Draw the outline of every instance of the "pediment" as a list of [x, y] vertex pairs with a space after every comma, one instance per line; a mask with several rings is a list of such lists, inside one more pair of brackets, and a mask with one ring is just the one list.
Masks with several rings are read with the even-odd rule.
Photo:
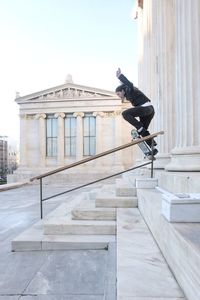
[[20, 104], [20, 103], [29, 102], [44, 102], [48, 101], [71, 100], [92, 99], [97, 98], [95, 99], [108, 98], [116, 98], [116, 96], [114, 92], [109, 91], [101, 89], [84, 86], [79, 85], [71, 83], [66, 83], [66, 84], [38, 92], [24, 96], [20, 97], [16, 97], [15, 101]]

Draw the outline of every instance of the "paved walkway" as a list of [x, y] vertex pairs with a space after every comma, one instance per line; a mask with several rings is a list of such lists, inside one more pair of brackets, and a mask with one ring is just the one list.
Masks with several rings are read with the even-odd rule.
[[[116, 284], [116, 265], [115, 244], [111, 244], [108, 251], [104, 250], [49, 251], [15, 252], [11, 252], [11, 240], [34, 223], [39, 220], [39, 187], [36, 185], [30, 185], [11, 190], [0, 192], [0, 291], [0, 300], [48, 300], [115, 300]], [[80, 191], [72, 193], [55, 198], [44, 203], [44, 216], [63, 202], [70, 201], [72, 195], [77, 195]], [[45, 197], [52, 193], [61, 192], [69, 187], [49, 186], [44, 188]], [[83, 190], [90, 190], [88, 188]], [[93, 185], [90, 189], [94, 188]]]

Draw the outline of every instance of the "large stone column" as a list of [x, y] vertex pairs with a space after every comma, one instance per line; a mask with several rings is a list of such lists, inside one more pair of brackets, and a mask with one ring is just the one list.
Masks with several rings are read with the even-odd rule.
[[35, 118], [39, 120], [39, 155], [40, 167], [45, 167], [46, 163], [46, 124], [45, 120], [46, 118], [46, 114], [42, 113], [43, 114], [37, 114]]
[[174, 130], [175, 118], [175, 65], [175, 32], [174, 34], [175, 23], [174, 0], [148, 0], [140, 11], [138, 20], [140, 32], [139, 33], [140, 54], [139, 61], [139, 86], [150, 98], [155, 109], [155, 115], [150, 127], [150, 132], [156, 132], [161, 130], [165, 130], [165, 135], [157, 138], [159, 152], [154, 167], [163, 169], [170, 160], [170, 153], [175, 144]]
[[164, 168], [170, 161], [170, 153], [175, 144], [175, 138], [174, 134], [175, 126], [175, 55], [175, 23], [174, 0], [160, 0], [157, 2], [153, 2], [153, 10], [156, 14], [156, 22], [154, 23], [153, 36], [156, 30], [155, 48], [156, 46], [156, 59], [155, 63], [156, 87], [157, 92], [156, 96], [155, 115], [153, 125], [154, 123], [154, 131], [164, 130], [165, 134], [157, 138], [158, 144], [159, 154], [157, 155], [157, 159], [154, 166], [156, 168]]
[[83, 157], [83, 121], [84, 113], [82, 112], [78, 112], [73, 114], [73, 116], [77, 118], [76, 137], [76, 159], [77, 161], [82, 159]]
[[[114, 147], [118, 147], [118, 146], [122, 145], [122, 118], [121, 111], [115, 111], [114, 114], [114, 131], [115, 143]], [[120, 150], [120, 151], [115, 152], [115, 165], [118, 166], [122, 166], [122, 151], [124, 150]]]
[[[94, 116], [96, 117], [96, 154], [100, 153], [103, 151], [102, 144], [103, 146], [102, 135], [102, 118], [104, 117], [104, 113], [102, 112], [94, 112], [93, 115]], [[98, 159], [97, 161], [99, 161]]]
[[199, 18], [200, 12], [200, 0], [194, 0], [190, 1], [186, 0], [177, 0], [175, 9], [176, 15], [176, 97], [175, 99], [176, 103], [176, 129], [174, 133], [176, 142], [175, 146], [171, 153], [172, 157], [170, 164], [166, 165], [166, 170], [177, 171], [200, 171], [200, 136], [199, 132], [200, 124], [200, 107], [199, 103], [200, 97], [200, 89], [199, 87], [200, 77], [200, 22]]
[[27, 159], [28, 161], [27, 152], [27, 134], [28, 130], [27, 127], [27, 123], [26, 114], [20, 114], [20, 167], [27, 167]]
[[58, 165], [63, 166], [64, 164], [64, 122], [65, 114], [63, 113], [56, 113], [55, 116], [55, 118], [58, 118], [58, 138], [57, 143], [58, 141], [57, 148], [58, 148], [57, 159]]

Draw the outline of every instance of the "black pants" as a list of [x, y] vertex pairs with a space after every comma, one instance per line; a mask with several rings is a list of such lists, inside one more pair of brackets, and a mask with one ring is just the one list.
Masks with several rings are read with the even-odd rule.
[[[148, 129], [150, 123], [154, 115], [154, 109], [152, 105], [148, 106], [137, 106], [126, 110], [122, 112], [123, 118], [136, 128], [137, 130], [143, 127], [146, 129]], [[139, 120], [135, 119], [139, 116]]]

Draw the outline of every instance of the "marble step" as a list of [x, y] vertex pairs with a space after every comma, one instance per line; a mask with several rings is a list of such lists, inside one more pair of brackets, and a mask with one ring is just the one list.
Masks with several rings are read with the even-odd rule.
[[90, 199], [88, 200], [84, 200], [77, 206], [71, 211], [72, 219], [81, 220], [116, 220], [116, 209], [114, 208], [107, 208], [95, 207], [95, 199]]
[[47, 221], [43, 226], [44, 230], [44, 234], [57, 235], [91, 235], [89, 234], [96, 235], [94, 234], [101, 235], [114, 235], [116, 232], [116, 223], [117, 222], [108, 220], [104, 221], [84, 220], [74, 220], [71, 218], [71, 214], [69, 215], [58, 218], [52, 218]]
[[83, 250], [106, 249], [110, 243], [115, 242], [115, 235], [43, 235], [43, 227], [40, 220], [39, 221], [23, 232], [12, 240], [11, 245], [11, 249], [16, 252], [23, 251], [39, 251], [62, 250]]
[[96, 200], [95, 203], [96, 207], [105, 207], [116, 208], [137, 207], [138, 203], [137, 202], [137, 197], [131, 196], [132, 197], [121, 196], [117, 196], [116, 197], [115, 192], [111, 191], [108, 192], [100, 193], [96, 196]]
[[95, 199], [97, 194], [99, 193], [101, 189], [100, 188], [96, 188], [92, 190], [88, 193], [88, 198], [91, 199]]
[[123, 196], [129, 197], [134, 196], [134, 198], [137, 194], [137, 190], [136, 187], [132, 187], [131, 185], [126, 182], [122, 181], [118, 181], [117, 183], [116, 181], [116, 186], [115, 188], [116, 192], [116, 196], [120, 197]]

